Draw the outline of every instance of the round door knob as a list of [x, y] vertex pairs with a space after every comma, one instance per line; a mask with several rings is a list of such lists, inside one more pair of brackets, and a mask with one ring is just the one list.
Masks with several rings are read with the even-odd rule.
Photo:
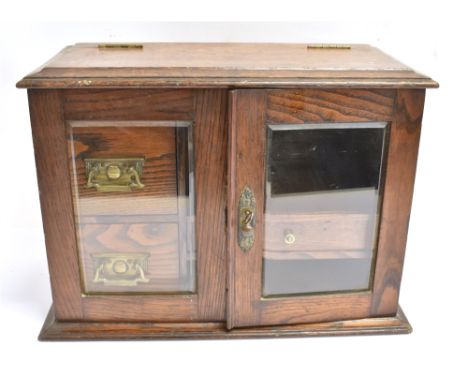
[[284, 237], [284, 242], [289, 245], [294, 243], [296, 239], [295, 235], [290, 231], [286, 231]]

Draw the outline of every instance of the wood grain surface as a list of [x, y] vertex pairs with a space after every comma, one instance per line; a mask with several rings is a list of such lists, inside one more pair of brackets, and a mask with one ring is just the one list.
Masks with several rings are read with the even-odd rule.
[[[134, 121], [123, 124], [118, 121], [106, 121], [105, 125], [88, 120], [79, 122], [69, 121], [69, 144], [70, 170], [73, 174], [74, 188], [74, 196], [77, 200], [77, 213], [81, 215], [118, 214], [122, 215], [153, 214], [177, 214], [177, 189], [178, 177], [176, 137], [176, 126], [170, 123], [154, 125], [150, 122]], [[87, 188], [88, 178], [86, 172], [84, 160], [88, 158], [131, 158], [134, 157], [144, 158], [141, 180], [145, 187], [141, 189], [134, 189], [124, 192], [99, 192], [95, 188]]]
[[132, 340], [136, 339], [147, 340], [160, 339], [164, 340], [175, 339], [233, 339], [256, 338], [306, 337], [325, 336], [358, 335], [406, 334], [411, 333], [412, 329], [406, 317], [400, 308], [394, 317], [376, 318], [368, 318], [356, 320], [343, 320], [326, 323], [314, 323], [295, 325], [288, 325], [246, 328], [238, 328], [231, 330], [226, 330], [224, 323], [220, 322], [192, 323], [121, 323], [71, 322], [56, 321], [52, 308], [39, 335], [39, 340], [46, 341], [69, 340]]
[[87, 120], [98, 121], [102, 120], [123, 121], [134, 121], [138, 120], [151, 121], [191, 121], [193, 117], [193, 91], [189, 89], [135, 89], [131, 91], [124, 89], [102, 89], [88, 90], [82, 89], [80, 90], [68, 90], [63, 92], [63, 111], [65, 120]]
[[[197, 289], [195, 294], [174, 294], [143, 296], [87, 296], [83, 301], [88, 319], [99, 321], [111, 320], [175, 322], [223, 320], [225, 316], [225, 240], [224, 218], [225, 210], [225, 195], [226, 191], [224, 187], [226, 167], [225, 150], [227, 132], [225, 127], [226, 95], [224, 91], [206, 90], [194, 92], [189, 111], [192, 115], [195, 161], [194, 175], [195, 185], [195, 197]], [[131, 91], [123, 97], [131, 99]], [[169, 97], [174, 93], [168, 91]]]
[[65, 130], [65, 124], [62, 113], [62, 103], [61, 92], [57, 90], [28, 90], [32, 132], [35, 152], [37, 173], [45, 239], [54, 306], [56, 319], [81, 320], [84, 316], [81, 303], [81, 291], [80, 274], [78, 260], [70, 176], [67, 164], [67, 144]]
[[267, 92], [267, 112], [266, 119], [269, 124], [286, 124], [324, 122], [329, 121], [342, 122], [386, 121], [391, 119], [393, 111], [393, 102], [395, 94], [394, 90], [371, 89], [304, 89], [300, 90], [276, 90]]
[[[264, 249], [267, 251], [310, 251], [331, 250], [358, 250], [371, 249], [373, 245], [373, 237], [375, 219], [373, 219], [367, 214], [323, 213], [295, 215], [271, 214], [265, 213], [265, 224]], [[287, 233], [294, 235], [295, 242], [289, 244], [284, 240]]]
[[350, 45], [350, 49], [309, 49], [308, 44], [236, 43], [144, 43], [140, 49], [100, 49], [98, 44], [78, 44], [67, 47], [46, 64], [20, 81], [16, 86], [23, 87], [97, 88], [114, 87], [247, 87], [255, 86], [266, 87], [284, 86], [373, 87], [438, 87], [437, 83], [426, 76], [416, 72], [377, 49], [367, 45]]
[[410, 215], [417, 160], [425, 94], [425, 90], [398, 90], [396, 99], [393, 122], [390, 132], [390, 142], [388, 152], [388, 162], [385, 181], [381, 223], [373, 289], [374, 293], [371, 312], [374, 316], [391, 315], [397, 311], [399, 294]]
[[[61, 320], [128, 321], [185, 322], [222, 320], [225, 316], [225, 210], [226, 144], [226, 92], [213, 90], [200, 91], [182, 90], [101, 90], [95, 91], [84, 90], [62, 91], [30, 91], [30, 109], [37, 160], [38, 174], [56, 317]], [[180, 294], [104, 295], [84, 295], [80, 282], [79, 259], [76, 239], [77, 227], [74, 217], [69, 166], [65, 165], [71, 158], [66, 147], [69, 125], [75, 126], [79, 138], [91, 135], [90, 139], [77, 139], [76, 152], [102, 155], [137, 154], [141, 152], [149, 158], [155, 158], [154, 165], [147, 167], [148, 192], [153, 192], [160, 202], [163, 198], [160, 193], [177, 195], [175, 163], [174, 150], [178, 140], [173, 130], [188, 123], [197, 125], [194, 129], [195, 147], [205, 148], [195, 151], [195, 188], [197, 217], [197, 289], [195, 293]], [[130, 206], [124, 204], [123, 211], [119, 208], [106, 216], [97, 214], [89, 215], [81, 221], [85, 239], [85, 253], [124, 249], [160, 256], [152, 272], [169, 277], [176, 274], [174, 256], [180, 243], [175, 228], [164, 230], [164, 236], [147, 231], [153, 226], [172, 227], [179, 222], [178, 204], [174, 214], [141, 215], [142, 211], [132, 210], [134, 215], [125, 214]], [[88, 199], [99, 199], [94, 193]], [[158, 168], [158, 160], [165, 165]], [[83, 171], [79, 170], [82, 183]], [[161, 276], [160, 283], [166, 282]], [[101, 203], [101, 208], [108, 207]]]
[[[265, 136], [265, 121], [266, 93], [261, 90], [235, 90], [230, 93], [229, 147], [228, 190], [228, 250], [229, 254], [228, 265], [228, 296], [227, 325], [229, 329], [239, 326], [252, 326], [260, 322], [260, 309], [256, 306], [258, 298], [258, 293], [262, 275], [261, 268], [262, 263], [264, 216], [261, 210], [264, 202]], [[257, 208], [255, 220], [255, 234], [253, 246], [247, 253], [243, 252], [237, 243], [238, 223], [238, 205], [241, 192], [245, 186], [249, 186], [255, 196]]]
[[[77, 78], [81, 64], [90, 76], [99, 81], [110, 87], [144, 80], [143, 74], [158, 73], [154, 80], [183, 87], [198, 81], [202, 72], [205, 85], [226, 87], [234, 77], [246, 86], [253, 83], [278, 85], [290, 78], [289, 87], [305, 79], [310, 86], [320, 86], [321, 81], [337, 81], [337, 88], [295, 89], [109, 89], [29, 90], [30, 111], [54, 304], [53, 312], [43, 330], [43, 339], [198, 337], [211, 338], [233, 338], [296, 335], [409, 332], [409, 326], [398, 310], [398, 299], [411, 203], [424, 99], [424, 89], [400, 89], [408, 86], [437, 86], [432, 80], [417, 74], [369, 48], [354, 47], [355, 61], [329, 71], [319, 66], [331, 60], [337, 62], [336, 52], [309, 63], [302, 60], [303, 68], [292, 67], [305, 53], [276, 62], [276, 73], [264, 74], [261, 65], [273, 61], [282, 46], [265, 46], [255, 61], [249, 54], [250, 46], [232, 48], [247, 54], [238, 67], [230, 67], [239, 57], [226, 53], [207, 62], [205, 45], [191, 55], [201, 65], [188, 75], [179, 65], [183, 53], [168, 45], [159, 67], [139, 66], [130, 71], [127, 65], [134, 60], [121, 51], [123, 65], [108, 69], [106, 60], [118, 62], [115, 57], [96, 58], [93, 45], [83, 45], [65, 52], [55, 63], [23, 81], [20, 86], [86, 87], [87, 76]], [[289, 251], [292, 247], [284, 243], [284, 231], [292, 229], [297, 235], [292, 252], [316, 252], [316, 258], [326, 258], [326, 252], [338, 248], [344, 258], [358, 258], [369, 249], [369, 217], [353, 213], [330, 216], [326, 211], [316, 216], [269, 216], [264, 213], [266, 126], [270, 124], [292, 124], [334, 122], [380, 122], [390, 123], [388, 156], [385, 167], [384, 194], [378, 232], [378, 252], [371, 289], [351, 292], [266, 298], [262, 297], [262, 264], [264, 252], [273, 260], [277, 251]], [[92, 274], [91, 254], [117, 251], [142, 252], [150, 254], [150, 274], [156, 276], [153, 282], [136, 289], [147, 292], [176, 286], [181, 268], [178, 253], [181, 249], [180, 222], [187, 218], [176, 197], [189, 186], [177, 169], [182, 157], [177, 156], [180, 142], [187, 142], [176, 130], [183, 125], [193, 128], [197, 288], [195, 293], [85, 295], [81, 285], [76, 235], [82, 239], [83, 270], [89, 279]], [[88, 156], [146, 156], [143, 181], [146, 189], [117, 197], [118, 203], [84, 187], [85, 177], [82, 159]], [[244, 185], [250, 186], [256, 195], [257, 209], [254, 246], [247, 254], [237, 246], [237, 202]], [[91, 203], [88, 209], [74, 211], [72, 198], [77, 192]], [[311, 233], [323, 226], [323, 221], [332, 222], [334, 228], [315, 241]], [[399, 89], [369, 88], [341, 88], [347, 86], [362, 86], [386, 81]], [[73, 61], [74, 49], [89, 50], [82, 61]], [[156, 45], [144, 50], [148, 60], [163, 48]], [[375, 67], [358, 68], [373, 56]], [[75, 169], [78, 177], [76, 190], [69, 172]], [[362, 69], [362, 76], [345, 82]], [[78, 226], [74, 213], [83, 214]], [[273, 328], [257, 328], [269, 325], [285, 325]], [[383, 77], [384, 66], [388, 69], [388, 77]], [[188, 79], [177, 83], [178, 75]], [[142, 202], [140, 208], [134, 204], [139, 198]], [[298, 72], [307, 76], [300, 80]]]
[[226, 246], [226, 209], [227, 145], [227, 93], [222, 90], [198, 90], [195, 99], [194, 142], [195, 158], [196, 206], [195, 220], [197, 245], [197, 270], [200, 302], [198, 313], [202, 320], [226, 320], [226, 263], [228, 254]]
[[[179, 250], [178, 224], [87, 224], [80, 225], [79, 236], [81, 252], [80, 256], [82, 263], [82, 270], [84, 277], [84, 293], [111, 292], [129, 293], [168, 292], [177, 293], [187, 291], [187, 284], [186, 275], [180, 273], [181, 268], [179, 262], [186, 258]], [[97, 268], [93, 260], [93, 255], [106, 254], [139, 253], [148, 255], [146, 277], [150, 281], [131, 286], [108, 285], [94, 280]]]
[[[395, 92], [387, 90], [353, 90], [325, 90], [312, 90], [280, 91], [242, 90], [234, 91], [231, 101], [231, 116], [230, 167], [229, 186], [230, 192], [228, 230], [232, 233], [229, 242], [229, 249], [232, 256], [229, 262], [229, 293], [228, 328], [236, 327], [328, 321], [345, 318], [350, 319], [364, 318], [370, 314], [376, 298], [372, 288], [366, 291], [345, 292], [264, 298], [262, 294], [262, 261], [264, 254], [264, 243], [266, 239], [265, 222], [266, 217], [262, 209], [257, 209], [254, 247], [245, 255], [237, 245], [235, 234], [237, 227], [236, 208], [240, 190], [245, 185], [249, 185], [253, 190], [257, 198], [257, 205], [263, 206], [265, 174], [264, 166], [266, 131], [266, 124], [296, 124], [301, 123], [373, 121], [394, 122], [397, 118], [394, 112]], [[374, 279], [377, 285], [386, 285], [389, 279], [383, 281], [381, 273], [377, 272]], [[408, 177], [393, 179], [392, 182], [412, 182], [411, 173]], [[382, 219], [392, 219], [393, 211], [384, 209]], [[385, 262], [390, 254], [387, 252], [379, 253], [380, 262]], [[398, 135], [392, 135], [390, 145], [399, 145]], [[355, 245], [356, 235], [348, 235], [350, 246]], [[392, 308], [398, 303], [394, 295], [391, 299]], [[269, 235], [269, 242], [279, 243]], [[387, 311], [388, 316], [397, 311]], [[401, 128], [396, 124], [395, 129]]]

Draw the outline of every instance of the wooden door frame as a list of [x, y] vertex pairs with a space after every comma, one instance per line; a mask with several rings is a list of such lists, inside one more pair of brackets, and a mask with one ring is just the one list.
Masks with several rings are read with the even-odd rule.
[[[425, 90], [349, 89], [306, 89], [300, 90], [235, 90], [230, 93], [229, 108], [228, 229], [228, 279], [227, 328], [249, 326], [289, 324], [354, 319], [369, 317], [393, 316], [397, 313], [399, 292], [414, 181]], [[293, 124], [319, 122], [389, 122], [390, 128], [385, 174], [384, 191], [380, 219], [376, 260], [372, 287], [366, 291], [309, 295], [279, 298], [263, 298], [261, 294], [264, 218], [265, 145], [267, 124]], [[254, 192], [257, 204], [255, 239], [251, 250], [243, 253], [237, 242], [237, 207], [241, 191], [247, 184]]]
[[[29, 89], [28, 93], [41, 205], [54, 304], [54, 314], [58, 321], [139, 321], [165, 322], [220, 321], [225, 320], [225, 260], [226, 148], [227, 137], [226, 120], [226, 91], [221, 89], [191, 90], [158, 89], [74, 90], [41, 90]], [[192, 120], [194, 128], [196, 228], [197, 256], [197, 291], [193, 294], [170, 295], [166, 294], [136, 295], [84, 295], [82, 291], [71, 188], [71, 179], [68, 166], [67, 133], [67, 120]]]

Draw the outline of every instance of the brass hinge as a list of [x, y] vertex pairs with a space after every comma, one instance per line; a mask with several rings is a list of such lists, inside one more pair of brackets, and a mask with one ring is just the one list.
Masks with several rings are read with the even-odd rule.
[[307, 49], [351, 49], [351, 45], [341, 44], [308, 44], [307, 47]]
[[115, 43], [106, 43], [102, 44], [99, 44], [98, 47], [100, 49], [143, 49], [143, 44], [133, 44]]

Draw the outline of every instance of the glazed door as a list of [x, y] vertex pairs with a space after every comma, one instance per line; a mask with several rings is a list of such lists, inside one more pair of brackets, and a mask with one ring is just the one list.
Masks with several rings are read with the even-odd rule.
[[[45, 150], [50, 162], [38, 167], [46, 188], [51, 191], [42, 194], [46, 225], [46, 235], [55, 305], [54, 310], [58, 320], [181, 322], [225, 320], [225, 233], [226, 131], [226, 93], [218, 90], [70, 90], [49, 92], [31, 91], [32, 104], [38, 107], [33, 112], [34, 131], [41, 133], [46, 125], [50, 134], [36, 137], [38, 151]], [[40, 110], [50, 110], [49, 116], [41, 114]]]
[[417, 130], [408, 133], [395, 120], [400, 114], [394, 114], [395, 92], [391, 90], [239, 90], [231, 93], [229, 221], [231, 227], [229, 279], [228, 326], [233, 327], [312, 322], [359, 318], [396, 313], [399, 282], [404, 245], [398, 237], [407, 226], [409, 211], [407, 188], [412, 186], [412, 179], [405, 176], [415, 165], [402, 161], [401, 155], [415, 155], [412, 142], [419, 137]]

